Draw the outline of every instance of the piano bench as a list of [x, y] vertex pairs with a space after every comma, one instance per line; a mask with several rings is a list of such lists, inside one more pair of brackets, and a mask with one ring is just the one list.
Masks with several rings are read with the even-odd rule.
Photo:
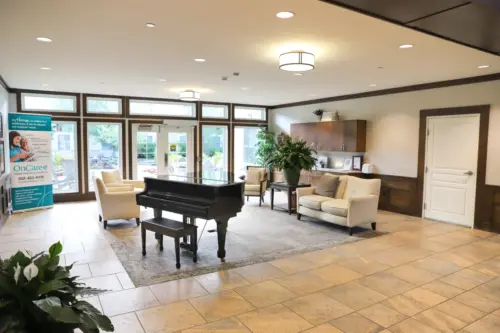
[[193, 262], [197, 262], [197, 226], [192, 224], [187, 224], [169, 219], [163, 218], [160, 217], [146, 220], [141, 222], [142, 250], [143, 257], [146, 255], [146, 230], [152, 231], [159, 235], [160, 251], [163, 251], [163, 235], [175, 238], [176, 268], [180, 269], [180, 237], [191, 236], [191, 250], [193, 254]]

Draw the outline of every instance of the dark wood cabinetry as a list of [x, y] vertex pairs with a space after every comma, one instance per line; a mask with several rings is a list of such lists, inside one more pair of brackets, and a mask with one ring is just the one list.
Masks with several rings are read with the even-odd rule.
[[311, 145], [318, 151], [334, 151], [357, 152], [366, 152], [366, 120], [348, 120], [346, 121], [318, 122], [310, 123], [297, 123], [291, 125], [291, 137], [296, 140], [304, 140]]

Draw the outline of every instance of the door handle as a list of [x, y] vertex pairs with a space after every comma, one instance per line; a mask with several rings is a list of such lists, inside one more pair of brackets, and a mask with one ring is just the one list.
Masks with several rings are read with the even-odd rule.
[[469, 176], [473, 175], [473, 172], [472, 171], [468, 171], [463, 174], [465, 175], [469, 175]]

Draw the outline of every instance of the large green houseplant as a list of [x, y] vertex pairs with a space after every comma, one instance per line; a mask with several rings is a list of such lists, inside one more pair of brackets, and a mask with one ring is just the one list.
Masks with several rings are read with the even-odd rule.
[[275, 143], [275, 152], [267, 157], [264, 162], [265, 167], [274, 168], [279, 170], [283, 170], [283, 175], [287, 183], [291, 185], [298, 185], [301, 170], [311, 170], [315, 165], [317, 160], [312, 154], [317, 152], [303, 140], [294, 140], [289, 136], [284, 136], [280, 138], [279, 142]]
[[257, 134], [256, 154], [257, 160], [260, 165], [264, 165], [263, 164], [267, 157], [273, 154], [275, 150], [275, 136], [273, 132], [269, 131], [265, 128], [260, 128]]
[[85, 300], [76, 297], [99, 294], [102, 290], [90, 288], [77, 281], [78, 277], [70, 275], [71, 266], [59, 266], [59, 256], [62, 250], [62, 245], [58, 242], [51, 246], [48, 253], [43, 252], [33, 256], [28, 253], [18, 252], [8, 259], [0, 260], [0, 333], [73, 333], [76, 328], [85, 333], [98, 333], [100, 329], [107, 332], [115, 331], [109, 318], [101, 314], [98, 310]]

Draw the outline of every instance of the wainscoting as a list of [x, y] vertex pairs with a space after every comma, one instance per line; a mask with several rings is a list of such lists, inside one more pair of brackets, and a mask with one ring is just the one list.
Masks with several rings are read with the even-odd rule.
[[500, 232], [500, 186], [485, 185], [481, 191], [482, 197], [480, 201], [480, 206], [476, 208], [476, 219], [475, 227], [479, 229], [497, 232]]

